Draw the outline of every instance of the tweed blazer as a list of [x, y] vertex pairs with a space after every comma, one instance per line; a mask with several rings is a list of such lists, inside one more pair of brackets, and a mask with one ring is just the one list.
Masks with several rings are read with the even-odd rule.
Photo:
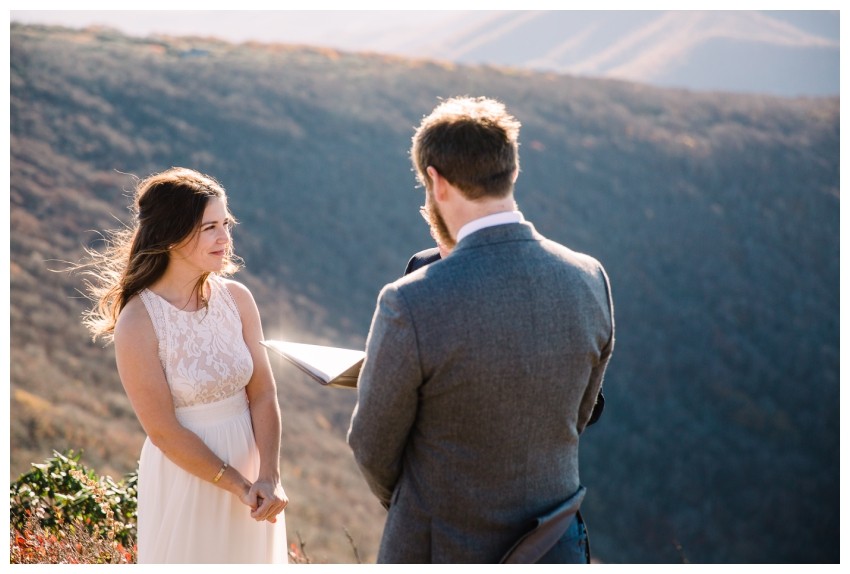
[[[404, 273], [406, 275], [420, 268], [440, 260], [441, 256], [439, 248], [433, 247], [418, 252], [412, 255], [407, 264]], [[597, 423], [605, 407], [605, 398], [601, 389], [596, 399], [591, 417], [588, 422], [588, 426]]]
[[598, 261], [542, 237], [529, 222], [486, 227], [462, 239], [448, 257], [407, 275], [382, 288], [367, 340], [366, 356], [358, 383], [358, 398], [347, 439], [370, 489], [389, 510], [377, 561], [393, 563], [496, 563], [533, 521], [579, 490], [579, 437], [589, 421], [614, 344], [613, 306], [607, 275]]

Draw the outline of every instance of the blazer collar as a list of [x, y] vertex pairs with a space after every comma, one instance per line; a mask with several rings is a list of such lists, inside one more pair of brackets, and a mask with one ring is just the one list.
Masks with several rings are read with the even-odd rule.
[[485, 245], [516, 241], [538, 241], [544, 239], [536, 230], [531, 222], [525, 220], [520, 222], [504, 224], [483, 228], [463, 238], [455, 247], [452, 251], [452, 253], [462, 250], [478, 247]]

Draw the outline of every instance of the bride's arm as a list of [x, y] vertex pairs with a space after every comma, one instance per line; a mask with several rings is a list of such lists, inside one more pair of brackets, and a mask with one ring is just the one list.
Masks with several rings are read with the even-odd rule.
[[192, 474], [211, 482], [235, 495], [248, 506], [255, 507], [256, 502], [249, 497], [251, 483], [234, 468], [224, 467], [225, 462], [215, 455], [197, 435], [181, 425], [176, 417], [172, 397], [159, 359], [156, 335], [151, 321], [139, 297], [133, 297], [121, 312], [114, 330], [114, 342], [117, 367], [120, 379], [138, 419], [148, 437], [171, 461]]
[[281, 418], [276, 386], [267, 353], [260, 343], [264, 339], [260, 316], [257, 306], [249, 290], [243, 284], [228, 280], [227, 285], [238, 307], [242, 323], [243, 337], [252, 357], [254, 368], [252, 376], [246, 388], [249, 402], [255, 439], [260, 455], [260, 468], [259, 475], [250, 492], [259, 497], [259, 507], [251, 514], [255, 519], [274, 521], [274, 517], [282, 511], [289, 502], [281, 483], [280, 466]]

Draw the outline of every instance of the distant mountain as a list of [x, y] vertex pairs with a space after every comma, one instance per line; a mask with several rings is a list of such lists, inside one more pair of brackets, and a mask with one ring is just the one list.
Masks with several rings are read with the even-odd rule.
[[424, 38], [407, 39], [407, 44], [396, 48], [388, 43], [383, 49], [466, 63], [512, 66], [580, 75], [610, 77], [663, 86], [712, 91], [765, 93], [788, 96], [809, 95], [837, 95], [839, 91], [839, 20], [837, 12], [670, 11], [510, 11], [473, 23], [460, 31], [444, 28], [445, 36], [433, 43]]
[[[615, 78], [662, 86], [704, 91], [759, 93], [787, 96], [833, 96], [839, 94], [840, 29], [838, 11], [691, 11], [567, 10], [515, 11], [446, 11], [441, 18], [429, 11], [415, 26], [396, 13], [358, 11], [324, 14], [322, 18], [345, 20], [315, 26], [315, 33], [299, 32], [299, 41], [349, 50], [405, 55], [476, 65], [508, 66], [585, 76]], [[305, 16], [271, 12], [267, 20], [285, 21]]]
[[[13, 478], [57, 449], [83, 448], [86, 465], [113, 476], [135, 467], [143, 436], [116, 374], [111, 347], [91, 342], [80, 324], [82, 276], [54, 271], [81, 257], [85, 246], [99, 247], [97, 231], [126, 223], [133, 178], [179, 164], [215, 175], [229, 191], [229, 205], [236, 215], [235, 246], [247, 266], [237, 277], [253, 288], [268, 337], [362, 348], [380, 287], [400, 276], [410, 254], [433, 244], [418, 212], [423, 192], [415, 186], [408, 153], [413, 127], [442, 98], [463, 93], [501, 98], [522, 123], [517, 202], [541, 234], [602, 260], [611, 278], [617, 321], [617, 345], [605, 382], [606, 411], [582, 437], [581, 475], [589, 490], [584, 509], [595, 555], [605, 562], [814, 563], [840, 561], [839, 269], [840, 206], [839, 99], [686, 92], [630, 82], [280, 45], [234, 44], [212, 39], [136, 38], [109, 31], [11, 25], [10, 31], [10, 470]], [[344, 440], [355, 394], [320, 387], [295, 368], [273, 359], [283, 414], [282, 473], [292, 503], [286, 517], [291, 541], [302, 539], [315, 561], [353, 562], [350, 532], [362, 560], [374, 560], [385, 513], [368, 491]]]
[[53, 24], [84, 28], [91, 25], [108, 26], [138, 37], [166, 35], [214, 37], [233, 42], [283, 43], [431, 59], [474, 65], [507, 66], [585, 76], [624, 79], [652, 85], [693, 90], [767, 94], [785, 96], [838, 96], [839, 90], [840, 21], [838, 11], [808, 10], [744, 11], [551, 10], [547, 11], [438, 10], [420, 11], [349, 10], [189, 11], [39, 11], [11, 11], [11, 21], [35, 24]]

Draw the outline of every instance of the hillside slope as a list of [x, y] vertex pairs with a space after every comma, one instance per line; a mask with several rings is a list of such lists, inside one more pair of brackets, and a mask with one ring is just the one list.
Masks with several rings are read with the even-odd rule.
[[[605, 382], [607, 411], [582, 442], [582, 479], [589, 489], [585, 510], [596, 554], [606, 562], [835, 562], [839, 561], [839, 100], [695, 94], [633, 84], [289, 47], [182, 38], [133, 39], [108, 31], [12, 26], [11, 30], [11, 212], [11, 470], [14, 477], [58, 447], [85, 448], [87, 465], [116, 475], [133, 469], [143, 437], [117, 379], [111, 348], [90, 342], [79, 323], [81, 276], [53, 271], [81, 258], [83, 245], [98, 245], [96, 232], [126, 223], [132, 178], [180, 164], [211, 173], [225, 185], [239, 223], [235, 247], [247, 264], [240, 278], [254, 290], [268, 336], [362, 348], [378, 290], [401, 274], [409, 254], [432, 244], [418, 211], [423, 191], [416, 189], [407, 154], [414, 124], [444, 96], [479, 93], [502, 99], [523, 123], [518, 203], [542, 234], [601, 259], [612, 278], [619, 341]], [[320, 389], [294, 369], [273, 358], [284, 417], [283, 474], [292, 505], [286, 518], [292, 541], [301, 536], [317, 561], [353, 562], [344, 528], [351, 532], [363, 560], [374, 560], [384, 513], [368, 492], [343, 441], [355, 396], [340, 389]]]

